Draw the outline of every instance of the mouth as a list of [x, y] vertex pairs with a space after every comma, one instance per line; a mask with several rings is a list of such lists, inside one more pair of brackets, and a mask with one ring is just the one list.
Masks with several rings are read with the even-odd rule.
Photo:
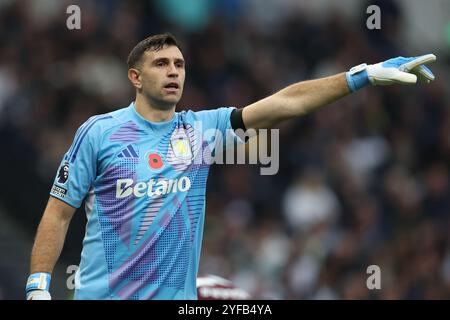
[[166, 92], [170, 93], [174, 93], [178, 91], [179, 89], [179, 84], [176, 82], [171, 82], [167, 84], [163, 87]]

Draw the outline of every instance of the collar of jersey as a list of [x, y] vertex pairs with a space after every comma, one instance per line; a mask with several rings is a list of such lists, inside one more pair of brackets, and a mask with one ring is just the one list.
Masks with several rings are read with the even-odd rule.
[[131, 104], [130, 104], [129, 108], [131, 109], [131, 113], [133, 114], [133, 118], [146, 129], [150, 129], [153, 133], [158, 134], [164, 134], [167, 130], [171, 129], [173, 125], [177, 118], [177, 114], [176, 111], [171, 119], [167, 121], [157, 122], [150, 121], [146, 119], [139, 114], [135, 108], [134, 100]]

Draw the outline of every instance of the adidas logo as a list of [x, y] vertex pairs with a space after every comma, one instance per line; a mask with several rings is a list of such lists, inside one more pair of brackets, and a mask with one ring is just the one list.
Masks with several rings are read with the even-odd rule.
[[130, 144], [118, 154], [118, 157], [121, 158], [137, 158], [139, 157], [138, 152], [134, 149], [132, 145]]

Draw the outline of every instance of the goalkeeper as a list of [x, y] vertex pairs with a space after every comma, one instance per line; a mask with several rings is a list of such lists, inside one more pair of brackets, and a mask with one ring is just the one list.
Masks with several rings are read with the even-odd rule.
[[168, 34], [151, 36], [137, 44], [128, 57], [128, 77], [136, 92], [135, 100], [127, 107], [89, 119], [78, 129], [72, 145], [63, 158], [50, 193], [50, 197], [37, 231], [31, 257], [31, 270], [26, 286], [26, 298], [32, 300], [50, 299], [51, 274], [63, 247], [68, 226], [75, 211], [85, 201], [87, 222], [80, 265], [76, 275], [75, 299], [197, 299], [196, 280], [200, 256], [205, 209], [206, 183], [209, 167], [206, 163], [197, 164], [199, 146], [214, 149], [220, 146], [217, 139], [211, 141], [194, 133], [194, 123], [200, 121], [204, 129], [214, 129], [224, 136], [231, 131], [232, 139], [239, 140], [234, 131], [238, 129], [270, 128], [282, 121], [302, 116], [369, 85], [413, 84], [420, 80], [426, 83], [434, 80], [433, 73], [425, 66], [437, 58], [432, 54], [409, 58], [397, 57], [378, 64], [361, 64], [346, 72], [320, 79], [295, 83], [274, 94], [241, 109], [230, 107], [195, 112], [189, 111], [176, 112], [175, 108], [182, 95], [185, 77], [185, 64], [182, 52], [174, 37]]

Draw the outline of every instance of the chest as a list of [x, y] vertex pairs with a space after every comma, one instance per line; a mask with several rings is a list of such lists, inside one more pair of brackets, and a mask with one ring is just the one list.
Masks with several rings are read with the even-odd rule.
[[152, 179], [176, 179], [191, 172], [195, 167], [195, 159], [200, 150], [201, 140], [187, 128], [173, 128], [162, 134], [158, 135], [140, 130], [127, 131], [122, 129], [111, 134], [107, 137], [108, 142], [101, 151], [98, 158], [97, 169], [97, 175], [103, 179], [108, 179], [108, 175], [115, 178], [125, 178], [132, 179], [136, 181], [148, 181]]

